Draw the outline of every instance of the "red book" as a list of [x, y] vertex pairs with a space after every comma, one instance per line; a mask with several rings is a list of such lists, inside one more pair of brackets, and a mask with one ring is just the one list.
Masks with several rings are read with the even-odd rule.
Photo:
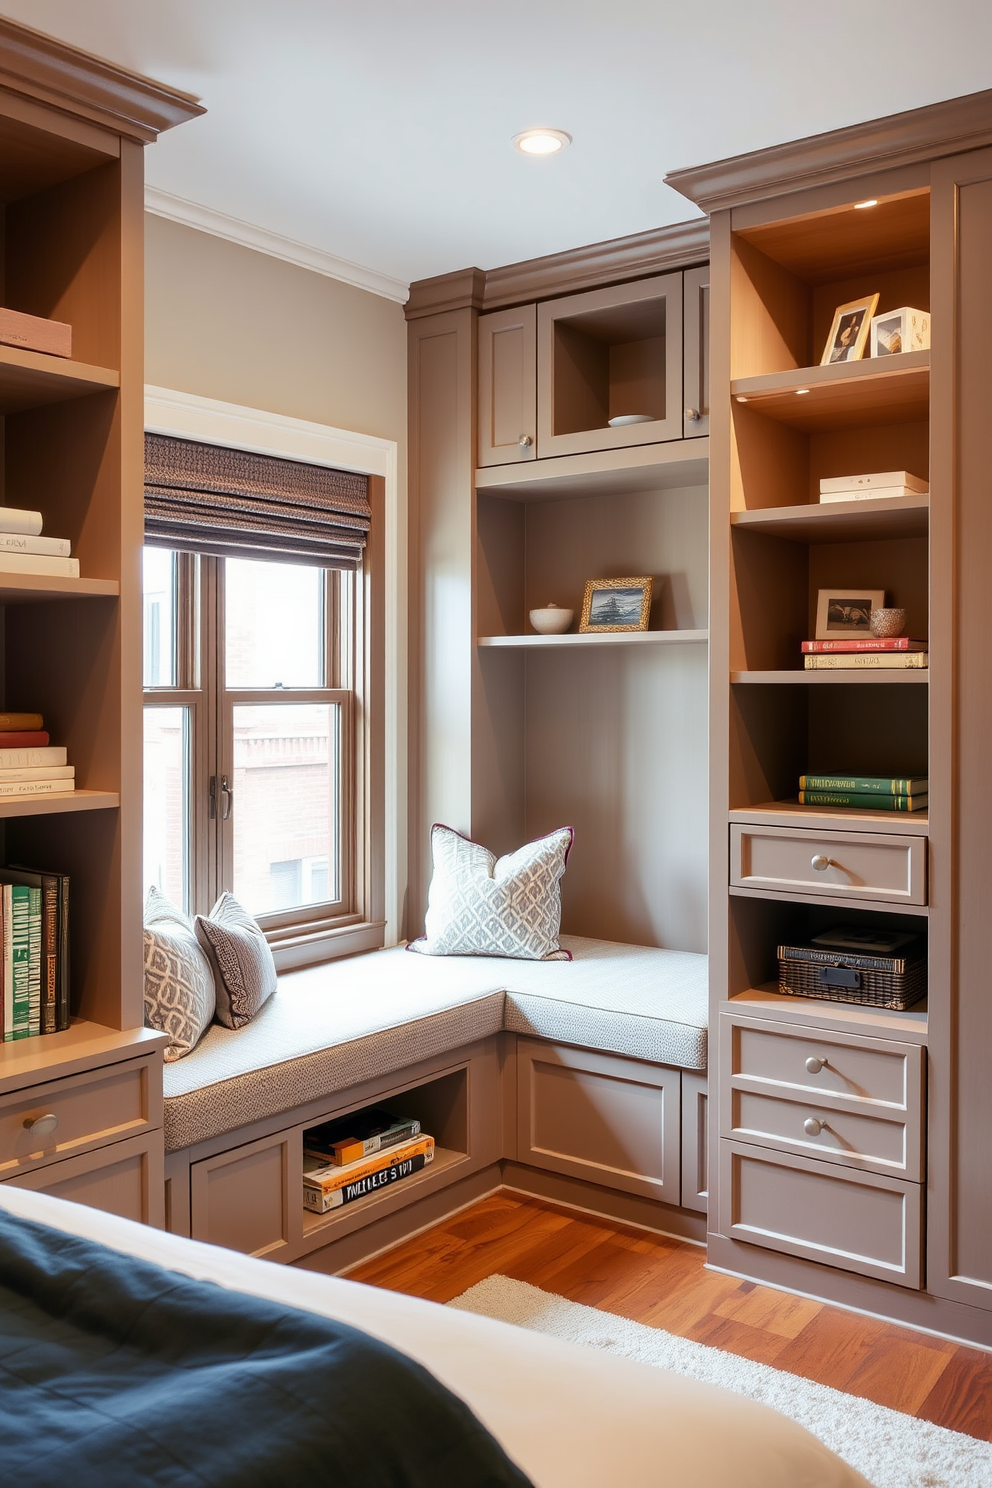
[[802, 652], [808, 654], [883, 652], [925, 652], [928, 648], [928, 642], [900, 636], [885, 638], [866, 637], [862, 638], [819, 640], [808, 640], [801, 643]]
[[43, 729], [38, 731], [0, 732], [0, 749], [11, 748], [44, 747], [49, 745], [49, 733]]

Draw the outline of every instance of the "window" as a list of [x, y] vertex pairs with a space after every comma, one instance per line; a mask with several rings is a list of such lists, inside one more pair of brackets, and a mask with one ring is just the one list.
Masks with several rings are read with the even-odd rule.
[[361, 633], [362, 569], [356, 572], [147, 547], [144, 551], [145, 789], [144, 879], [191, 913], [207, 911], [221, 891], [228, 888], [262, 924], [275, 948], [314, 941], [366, 918], [360, 890], [360, 783], [355, 766], [362, 746], [356, 639]]

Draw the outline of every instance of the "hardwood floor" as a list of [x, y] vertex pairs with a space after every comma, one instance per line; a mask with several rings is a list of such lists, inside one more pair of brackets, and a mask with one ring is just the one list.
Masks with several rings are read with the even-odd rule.
[[992, 1440], [992, 1355], [705, 1270], [702, 1248], [628, 1229], [505, 1191], [484, 1200], [434, 1228], [349, 1272], [349, 1278], [444, 1303], [492, 1273], [500, 1273], [583, 1303], [782, 1369], [984, 1440]]

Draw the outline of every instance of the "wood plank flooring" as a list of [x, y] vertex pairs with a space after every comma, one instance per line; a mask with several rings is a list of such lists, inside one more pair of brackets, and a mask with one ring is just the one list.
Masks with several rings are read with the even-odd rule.
[[787, 1371], [984, 1440], [992, 1440], [992, 1355], [703, 1269], [704, 1249], [626, 1228], [505, 1191], [484, 1200], [421, 1235], [350, 1271], [352, 1279], [444, 1303], [492, 1273], [500, 1273], [569, 1298]]

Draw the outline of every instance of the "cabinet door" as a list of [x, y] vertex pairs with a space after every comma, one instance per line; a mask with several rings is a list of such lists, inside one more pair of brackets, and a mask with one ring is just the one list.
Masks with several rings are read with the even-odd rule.
[[619, 1190], [645, 1195], [676, 1205], [680, 1204], [680, 1071], [627, 1058], [520, 1038], [517, 1045], [518, 1079], [518, 1160], [546, 1170], [563, 1173]]
[[163, 1133], [155, 1131], [74, 1157], [59, 1161], [7, 1180], [9, 1185], [51, 1194], [57, 1197], [160, 1228], [164, 1227]]
[[707, 1075], [683, 1070], [681, 1077], [682, 1095], [682, 1118], [681, 1199], [682, 1207], [705, 1213], [708, 1209], [708, 1108]]
[[299, 1130], [275, 1134], [192, 1164], [190, 1171], [191, 1237], [250, 1255], [275, 1258], [302, 1237], [303, 1202], [302, 1193], [302, 1143]]
[[701, 437], [709, 434], [709, 372], [710, 274], [709, 265], [686, 271], [683, 276], [684, 288], [683, 326], [684, 340], [684, 365], [683, 378], [684, 400], [684, 437]]
[[533, 460], [536, 456], [536, 306], [528, 305], [480, 316], [478, 324], [478, 463], [480, 467]]

